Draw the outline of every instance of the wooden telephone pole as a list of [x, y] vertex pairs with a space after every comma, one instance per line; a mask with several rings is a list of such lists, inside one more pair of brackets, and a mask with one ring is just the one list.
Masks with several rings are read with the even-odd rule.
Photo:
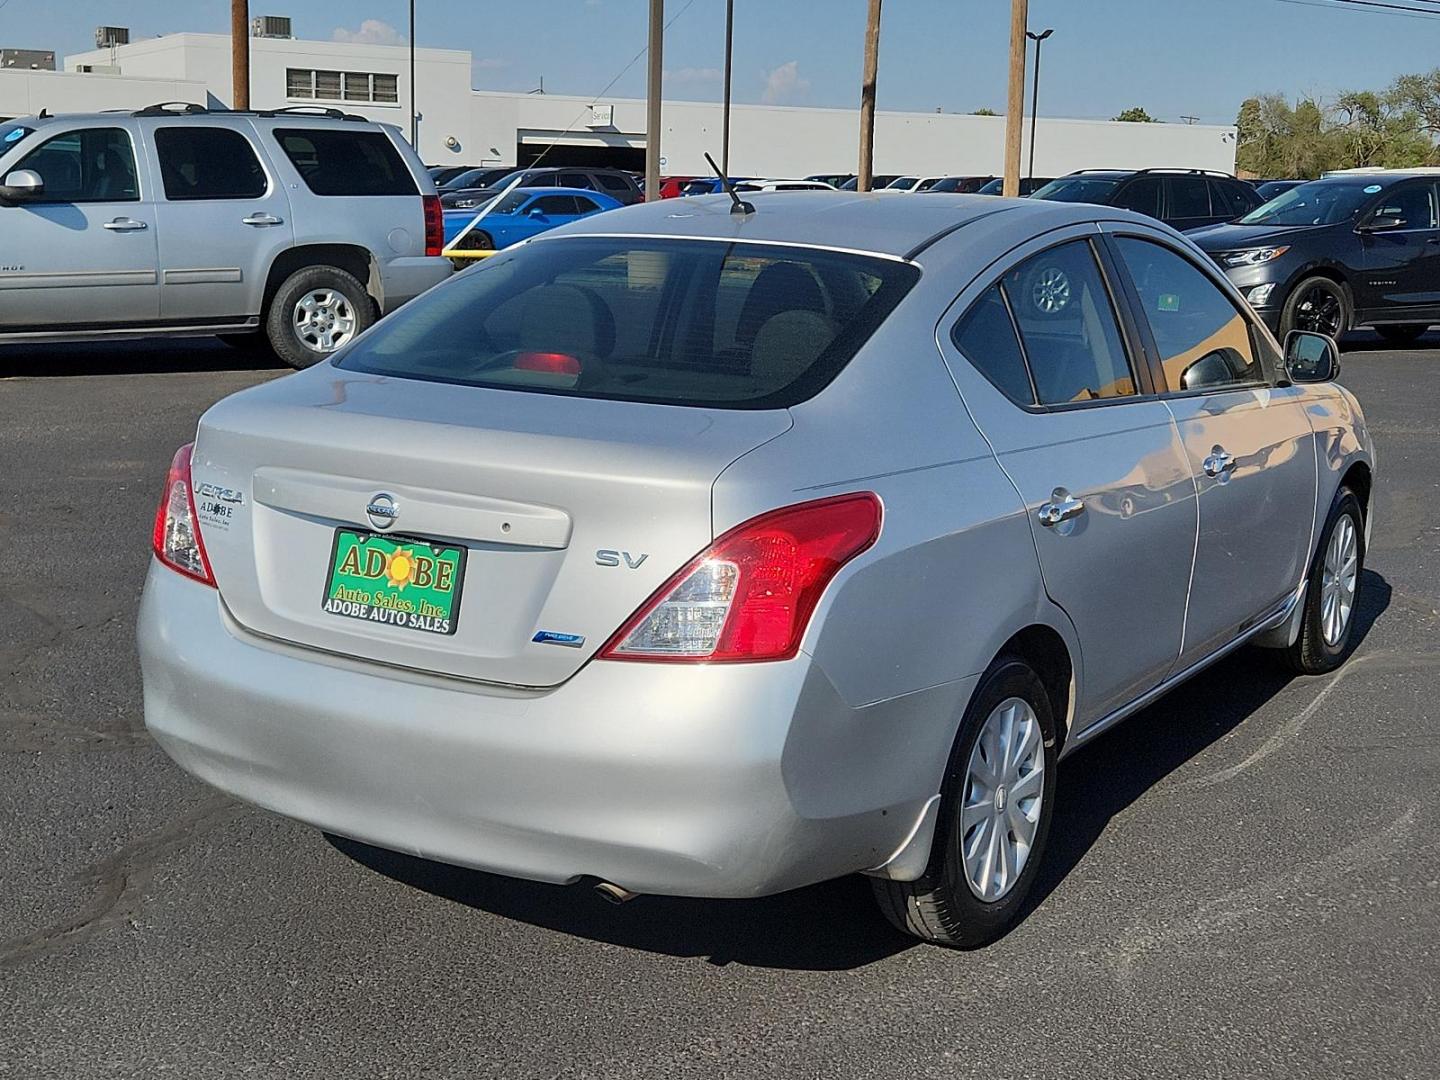
[[869, 0], [865, 42], [860, 113], [860, 138], [857, 191], [871, 191], [873, 176], [874, 124], [878, 59], [878, 46], [882, 0]]
[[248, 110], [250, 106], [250, 31], [248, 11], [248, 0], [231, 0], [232, 99], [232, 108], [236, 110]]
[[1015, 198], [1020, 193], [1021, 159], [1024, 113], [1024, 83], [1028, 21], [1027, 0], [1012, 0], [1009, 71], [1003, 187], [1002, 195]]

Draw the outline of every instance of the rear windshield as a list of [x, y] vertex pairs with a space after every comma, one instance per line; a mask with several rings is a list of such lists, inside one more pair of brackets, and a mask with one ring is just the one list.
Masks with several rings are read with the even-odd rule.
[[334, 362], [348, 370], [461, 384], [605, 399], [730, 408], [781, 408], [811, 397], [832, 380], [919, 278], [916, 266], [882, 258], [801, 248], [698, 240], [564, 237], [519, 246], [427, 293], [386, 318]]
[[275, 138], [312, 192], [321, 196], [390, 196], [419, 194], [419, 189], [399, 153], [383, 132], [371, 130], [275, 129]]

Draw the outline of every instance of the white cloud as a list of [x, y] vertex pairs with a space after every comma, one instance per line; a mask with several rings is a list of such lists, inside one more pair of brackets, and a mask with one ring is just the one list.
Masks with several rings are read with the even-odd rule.
[[708, 83], [721, 81], [724, 73], [718, 68], [705, 68], [687, 67], [678, 69], [664, 71], [663, 75], [665, 82], [678, 85], [687, 84]]
[[792, 60], [773, 69], [767, 74], [761, 100], [767, 104], [781, 104], [803, 96], [809, 88], [811, 82], [798, 74], [798, 61]]
[[351, 30], [344, 27], [336, 27], [332, 34], [332, 40], [339, 42], [381, 45], [399, 45], [405, 42], [404, 36], [393, 25], [378, 19], [366, 19], [361, 22], [358, 30]]

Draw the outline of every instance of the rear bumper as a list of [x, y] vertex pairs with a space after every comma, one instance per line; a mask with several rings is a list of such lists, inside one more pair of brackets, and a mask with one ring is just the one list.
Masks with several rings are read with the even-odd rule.
[[422, 256], [396, 258], [386, 261], [383, 266], [383, 313], [387, 314], [450, 276], [454, 272], [453, 264], [447, 258]]
[[[592, 662], [564, 685], [545, 691], [504, 690], [387, 669], [256, 638], [233, 625], [214, 591], [151, 563], [138, 628], [147, 727], [167, 753], [195, 776], [242, 799], [345, 836], [441, 861], [542, 881], [565, 882], [592, 875], [638, 892], [713, 897], [760, 896], [883, 864], [903, 846], [935, 792], [949, 747], [950, 718], [973, 684], [972, 679], [859, 710], [847, 708], [821, 670], [803, 655], [789, 663], [706, 666]], [[876, 750], [894, 744], [888, 762]]]

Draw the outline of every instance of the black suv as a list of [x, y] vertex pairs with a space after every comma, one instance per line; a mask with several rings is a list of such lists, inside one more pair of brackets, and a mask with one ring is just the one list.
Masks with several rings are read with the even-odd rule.
[[1205, 170], [1151, 169], [1134, 170], [1086, 169], [1058, 178], [1035, 191], [1031, 198], [1105, 205], [1132, 210], [1160, 220], [1180, 231], [1235, 219], [1259, 207], [1263, 202], [1252, 186], [1228, 174]]
[[1236, 222], [1192, 232], [1189, 237], [1217, 262], [1266, 323], [1282, 337], [1292, 329], [1312, 330], [1336, 337], [1357, 326], [1368, 325], [1395, 344], [1411, 343], [1433, 323], [1440, 322], [1440, 190], [1440, 170], [1344, 171], [1291, 189]]
[[627, 205], [643, 201], [643, 194], [635, 179], [630, 173], [615, 169], [546, 167], [516, 170], [489, 181], [485, 188], [446, 189], [440, 197], [444, 208], [467, 208], [494, 191], [508, 185], [518, 173], [524, 175], [520, 185], [528, 188], [556, 186], [600, 191]]

